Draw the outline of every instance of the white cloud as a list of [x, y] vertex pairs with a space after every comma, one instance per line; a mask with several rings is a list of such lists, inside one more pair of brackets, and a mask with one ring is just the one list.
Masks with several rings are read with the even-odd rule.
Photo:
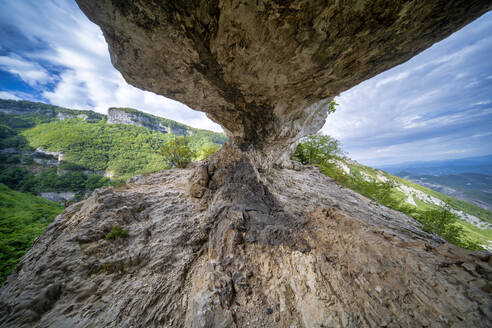
[[49, 74], [47, 70], [40, 65], [34, 62], [26, 60], [16, 55], [9, 56], [0, 56], [0, 69], [16, 75], [22, 79], [26, 83], [33, 87], [46, 84], [54, 81], [54, 78]]
[[[492, 48], [492, 13], [489, 13], [440, 43], [436, 44], [409, 61], [360, 84], [338, 96], [335, 100], [339, 105], [337, 111], [328, 117], [322, 131], [339, 139], [344, 149], [355, 159], [373, 165], [408, 161], [484, 155], [490, 153], [490, 125], [492, 114], [490, 108], [477, 108], [478, 105], [488, 105], [488, 99], [492, 91], [489, 80], [492, 69], [492, 63], [489, 59]], [[460, 146], [467, 154], [460, 154], [456, 151]]]
[[9, 92], [1, 91], [0, 92], [0, 98], [4, 99], [19, 100], [21, 99], [14, 94]]
[[409, 76], [410, 72], [411, 71], [404, 71], [404, 72], [394, 75], [379, 81], [379, 82], [376, 83], [376, 87], [380, 87], [386, 84], [398, 81], [404, 79]]

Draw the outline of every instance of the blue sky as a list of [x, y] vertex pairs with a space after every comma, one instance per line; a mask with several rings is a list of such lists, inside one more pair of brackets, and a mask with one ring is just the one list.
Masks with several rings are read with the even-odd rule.
[[[402, 162], [459, 158], [492, 154], [492, 11], [407, 62], [366, 81], [339, 95], [336, 100], [339, 104], [337, 112], [329, 117], [322, 131], [339, 139], [349, 156], [365, 164], [375, 166]], [[129, 86], [111, 64], [106, 44], [99, 28], [88, 20], [73, 1], [66, 0], [24, 1], [4, 1], [0, 3], [0, 98], [21, 99], [46, 102], [70, 108], [90, 109], [103, 113], [111, 106], [133, 107], [154, 114], [166, 117], [197, 127], [221, 131], [220, 127], [206, 118], [205, 114], [191, 109], [175, 101]]]

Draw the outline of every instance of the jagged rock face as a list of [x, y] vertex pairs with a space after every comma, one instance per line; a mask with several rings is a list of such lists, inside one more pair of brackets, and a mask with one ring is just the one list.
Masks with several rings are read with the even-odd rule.
[[[300, 171], [273, 169], [261, 179], [245, 152], [229, 149], [195, 168], [171, 170], [134, 178], [124, 187], [99, 189], [90, 198], [66, 209], [36, 242], [0, 291], [0, 327], [9, 327], [382, 327], [490, 327], [492, 323], [491, 295], [492, 255], [462, 250], [422, 231], [414, 219], [379, 205], [353, 192], [341, 189], [332, 180], [309, 168]], [[104, 237], [116, 224], [128, 231], [129, 237], [110, 241]]]
[[166, 134], [169, 133], [176, 135], [184, 136], [192, 134], [192, 131], [187, 131], [186, 129], [176, 126], [172, 127], [166, 126], [161, 123], [156, 119], [148, 115], [142, 115], [138, 113], [134, 113], [128, 112], [123, 109], [115, 108], [109, 108], [108, 111], [107, 120], [108, 124], [123, 124], [140, 126]]
[[429, 0], [395, 1], [369, 0], [337, 1], [316, 0], [266, 1], [262, 0], [202, 1], [111, 1], [76, 0], [80, 7], [90, 19], [101, 27], [109, 46], [113, 64], [130, 84], [177, 100], [206, 113], [213, 120], [222, 125], [234, 142], [243, 149], [253, 148], [254, 152], [269, 158], [266, 162], [275, 160], [301, 136], [314, 133], [321, 128], [326, 117], [326, 105], [333, 96], [377, 74], [405, 61], [445, 37], [492, 8], [489, 0], [465, 0], [451, 1]]

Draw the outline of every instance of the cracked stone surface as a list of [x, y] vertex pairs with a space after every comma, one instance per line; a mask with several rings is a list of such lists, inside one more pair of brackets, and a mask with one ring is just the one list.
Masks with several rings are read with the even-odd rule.
[[242, 0], [150, 1], [76, 0], [80, 7], [91, 20], [100, 26], [108, 43], [113, 64], [130, 84], [182, 102], [195, 109], [206, 112], [208, 117], [220, 124], [235, 143], [244, 150], [250, 149], [261, 166], [286, 159], [296, 141], [301, 137], [318, 131], [324, 125], [327, 105], [333, 97], [357, 84], [409, 59], [492, 8], [492, 3], [487, 0], [459, 0], [451, 1], [429, 0], [394, 1], [372, 0], [331, 1], [323, 0], [292, 0], [286, 1]]
[[[66, 209], [36, 242], [0, 291], [0, 327], [15, 327], [489, 327], [492, 323], [492, 261], [490, 253], [464, 251], [422, 231], [419, 223], [410, 217], [377, 204], [354, 192], [344, 190], [313, 167], [300, 170], [274, 169], [261, 178], [243, 152], [229, 150], [190, 169], [177, 169], [133, 178], [127, 186], [115, 189], [108, 187], [98, 190], [89, 198]], [[109, 241], [104, 238], [115, 224], [128, 231], [129, 237]], [[198, 183], [203, 191], [193, 197], [189, 192]]]

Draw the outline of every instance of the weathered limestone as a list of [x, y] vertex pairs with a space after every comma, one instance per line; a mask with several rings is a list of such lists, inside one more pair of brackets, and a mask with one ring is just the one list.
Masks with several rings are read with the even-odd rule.
[[177, 100], [206, 113], [213, 120], [221, 125], [236, 144], [243, 150], [251, 150], [262, 166], [284, 158], [298, 138], [315, 132], [321, 128], [326, 117], [326, 105], [332, 97], [373, 76], [405, 61], [445, 37], [492, 8], [490, 0], [459, 0], [451, 1], [429, 0], [394, 1], [372, 0], [331, 1], [325, 0], [294, 0], [286, 1], [240, 0], [151, 1], [77, 0], [80, 7], [90, 19], [101, 27], [108, 43], [113, 64], [130, 84]]
[[[199, 174], [195, 168], [172, 170], [133, 178], [128, 186], [119, 189], [105, 188], [97, 191], [89, 198], [66, 209], [36, 242], [0, 291], [0, 327], [44, 327], [300, 327], [490, 327], [492, 323], [492, 260], [490, 254], [464, 251], [422, 231], [418, 221], [377, 204], [353, 192], [343, 189], [314, 169], [298, 171], [272, 169], [262, 182], [244, 152], [229, 150], [203, 163]], [[129, 232], [129, 236], [112, 241], [105, 240], [105, 236], [117, 224]], [[193, 198], [188, 192], [190, 179], [204, 188], [201, 198]]]
[[[252, 1], [155, 1], [77, 0], [81, 8], [95, 22], [100, 25], [109, 44], [113, 63], [130, 83], [183, 102], [205, 112], [224, 127], [232, 140], [211, 158], [192, 167], [133, 178], [127, 186], [118, 189], [106, 188], [94, 192], [93, 196], [66, 209], [35, 243], [0, 291], [0, 326], [5, 327], [436, 327], [492, 327], [492, 261], [490, 253], [464, 251], [422, 231], [419, 222], [340, 187], [314, 169], [291, 170], [272, 168], [272, 164], [286, 158], [298, 138], [319, 130], [326, 116], [326, 105], [334, 95], [374, 75], [404, 61], [491, 8], [490, 1], [449, 1], [427, 0], [393, 1]], [[117, 224], [129, 232], [129, 237], [107, 242], [104, 236]]]

